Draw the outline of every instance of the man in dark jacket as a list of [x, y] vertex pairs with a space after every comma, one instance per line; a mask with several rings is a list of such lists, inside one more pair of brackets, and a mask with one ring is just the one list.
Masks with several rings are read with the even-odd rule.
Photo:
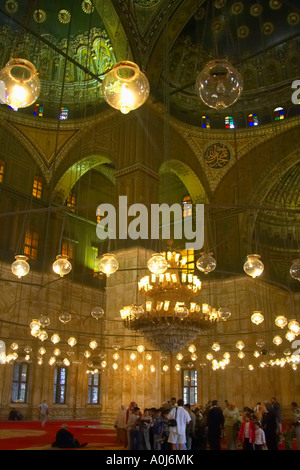
[[52, 443], [52, 447], [65, 448], [77, 448], [82, 447], [87, 445], [87, 443], [81, 444], [80, 444], [78, 440], [74, 438], [73, 434], [67, 430], [67, 424], [63, 424], [60, 429], [56, 434], [56, 439], [54, 443]]
[[218, 400], [213, 400], [211, 407], [208, 411], [207, 416], [207, 436], [210, 450], [221, 450], [221, 437], [224, 425], [224, 418], [223, 413], [221, 409], [218, 405]]

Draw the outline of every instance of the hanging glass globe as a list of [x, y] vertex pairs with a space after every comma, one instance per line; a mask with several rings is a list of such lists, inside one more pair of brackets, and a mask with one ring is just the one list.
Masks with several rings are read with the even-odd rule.
[[149, 270], [154, 274], [159, 275], [165, 273], [165, 272], [168, 268], [168, 263], [164, 256], [160, 254], [153, 254], [149, 260], [147, 265]]
[[253, 355], [255, 356], [253, 357], [257, 357], [256, 358], [260, 356], [260, 352], [258, 351], [254, 351]]
[[241, 350], [238, 354], [238, 356], [241, 360], [242, 359], [245, 357], [245, 353], [242, 351]]
[[92, 349], [96, 349], [98, 347], [98, 343], [94, 340], [93, 340], [89, 343], [89, 347]]
[[39, 348], [38, 352], [41, 356], [42, 355], [46, 354], [46, 349], [42, 347], [40, 348]]
[[30, 328], [33, 330], [39, 330], [41, 325], [40, 326], [40, 321], [37, 319], [33, 319], [30, 323]]
[[215, 351], [219, 351], [220, 350], [220, 346], [219, 343], [212, 343], [214, 344], [210, 347]]
[[40, 332], [39, 330], [38, 337], [41, 341], [45, 341], [48, 337], [48, 335], [46, 331], [45, 330], [41, 330]]
[[144, 309], [143, 307], [138, 305], [134, 305], [131, 309], [130, 311], [131, 315], [132, 315], [137, 319], [144, 313]]
[[69, 347], [70, 346], [72, 347], [77, 344], [77, 340], [73, 337], [70, 337], [68, 340]]
[[40, 92], [40, 81], [36, 70], [32, 63], [24, 59], [17, 58], [19, 59], [11, 59], [0, 72], [0, 82], [4, 83], [3, 92], [3, 96], [1, 96], [2, 101], [13, 108], [13, 109], [24, 108], [29, 106], [35, 102], [39, 96]]
[[295, 319], [291, 320], [288, 324], [289, 331], [290, 329], [294, 334], [298, 335], [300, 331], [300, 327], [299, 322], [298, 323]]
[[100, 259], [99, 263], [99, 267], [100, 271], [104, 273], [109, 277], [109, 276], [117, 271], [119, 267], [119, 264], [117, 260], [114, 255], [110, 254], [106, 254]]
[[11, 268], [12, 273], [20, 279], [20, 278], [25, 276], [29, 273], [30, 269], [30, 267], [27, 261], [28, 258], [24, 255], [18, 255], [16, 256], [15, 257], [15, 261], [12, 263]]
[[50, 318], [46, 315], [42, 315], [39, 320], [40, 324], [42, 327], [46, 327], [50, 325]]
[[97, 307], [93, 307], [93, 309], [91, 311], [91, 316], [97, 320], [102, 318], [104, 315], [104, 311], [102, 307], [95, 306]]
[[119, 353], [115, 352], [117, 353], [112, 354], [114, 355], [112, 356], [115, 361], [117, 361], [120, 357]]
[[152, 359], [152, 355], [149, 353], [147, 353], [145, 357], [145, 359], [149, 361], [150, 360]]
[[30, 354], [32, 351], [32, 347], [28, 345], [27, 344], [24, 348], [24, 352], [28, 354]]
[[276, 317], [275, 322], [276, 326], [277, 326], [283, 329], [287, 324], [288, 321], [287, 321], [286, 317], [285, 317], [281, 315]]
[[69, 365], [70, 367], [70, 361], [66, 358], [63, 359], [63, 364], [68, 367]]
[[220, 307], [222, 308], [219, 308], [218, 313], [221, 320], [225, 321], [229, 319], [231, 315], [231, 314], [230, 310], [224, 307]]
[[118, 369], [118, 364], [117, 363], [113, 363], [112, 366], [113, 369], [116, 370]]
[[91, 357], [91, 352], [87, 350], [84, 352], [84, 356], [87, 358]]
[[176, 357], [177, 359], [177, 360], [181, 361], [183, 359], [183, 355], [180, 353], [178, 353]]
[[264, 316], [262, 315], [260, 311], [254, 311], [251, 317], [251, 321], [255, 324], [257, 325], [261, 324], [264, 320]]
[[243, 342], [244, 341], [239, 340], [236, 344], [236, 348], [240, 350], [242, 350], [245, 346]]
[[60, 340], [60, 336], [56, 333], [51, 336], [51, 341], [55, 344], [57, 344]]
[[175, 364], [174, 368], [175, 368], [176, 371], [180, 371], [181, 369], [181, 365], [179, 364]]
[[122, 61], [113, 66], [113, 67], [105, 76], [102, 83], [102, 90], [105, 101], [112, 107], [119, 110], [124, 114], [128, 114], [132, 110], [139, 108], [148, 98], [150, 90], [150, 86], [147, 78], [140, 70], [137, 64], [129, 61]]
[[14, 342], [14, 343], [11, 344], [10, 348], [13, 350], [17, 350], [19, 346], [18, 345], [18, 344]]
[[285, 337], [289, 342], [290, 340], [290, 342], [295, 340], [295, 333], [291, 332], [293, 331], [288, 331], [285, 336]]
[[196, 79], [196, 89], [203, 102], [210, 107], [218, 110], [222, 110], [230, 106], [236, 102], [240, 96], [243, 90], [243, 82], [242, 77], [238, 70], [229, 62], [227, 60], [219, 59], [208, 62]]
[[156, 369], [154, 365], [151, 365], [150, 367], [150, 371], [153, 372], [155, 372]]
[[55, 356], [59, 356], [61, 354], [61, 350], [57, 348], [56, 349], [55, 348], [53, 352]]
[[59, 316], [59, 320], [63, 323], [68, 323], [71, 319], [72, 318], [70, 313], [66, 312], [68, 311], [64, 311], [62, 312], [61, 312]]
[[141, 353], [145, 351], [145, 346], [143, 345], [139, 345], [137, 346], [137, 350], [140, 354]]
[[197, 356], [194, 352], [192, 355], [191, 353], [191, 359], [192, 361], [196, 361], [197, 360]]
[[246, 274], [247, 274], [253, 278], [257, 278], [256, 277], [261, 275], [264, 269], [264, 265], [260, 260], [260, 256], [256, 254], [251, 254], [253, 255], [247, 255], [247, 260], [244, 265], [243, 268]]
[[176, 307], [175, 305], [174, 311], [177, 317], [181, 318], [182, 319], [186, 317], [188, 315], [189, 311], [184, 305], [177, 305]]
[[256, 341], [256, 345], [261, 348], [265, 345], [265, 341], [263, 339], [259, 339]]
[[192, 344], [188, 347], [188, 351], [192, 353], [195, 353], [196, 349], [196, 346], [193, 344]]
[[297, 260], [294, 260], [291, 267], [290, 268], [290, 273], [291, 277], [292, 277], [297, 280], [300, 281], [300, 259], [295, 259]]
[[216, 260], [213, 258], [212, 253], [207, 253], [203, 252], [198, 260], [197, 259], [196, 265], [199, 270], [205, 274], [207, 274], [212, 271], [216, 268]]
[[56, 260], [53, 264], [53, 271], [57, 274], [58, 274], [62, 277], [68, 274], [69, 274], [72, 269], [72, 265], [68, 258], [68, 256], [64, 255], [58, 255], [56, 256]]
[[280, 336], [276, 335], [273, 339], [273, 343], [278, 346], [282, 343], [282, 338]]

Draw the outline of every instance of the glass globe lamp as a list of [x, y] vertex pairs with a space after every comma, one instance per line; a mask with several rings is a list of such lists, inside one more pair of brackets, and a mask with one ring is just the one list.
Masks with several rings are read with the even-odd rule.
[[287, 321], [286, 317], [285, 317], [282, 315], [276, 317], [275, 322], [276, 326], [277, 326], [283, 329], [287, 324], [288, 321]]
[[240, 350], [242, 350], [245, 346], [243, 342], [244, 341], [239, 340], [236, 344], [236, 348]]
[[40, 348], [39, 348], [38, 352], [41, 356], [42, 355], [46, 354], [46, 349], [42, 347]]
[[107, 366], [107, 362], [106, 361], [102, 361], [101, 363], [101, 367], [104, 368]]
[[295, 340], [295, 333], [292, 331], [288, 331], [285, 336], [285, 337], [289, 342], [290, 340], [290, 342]]
[[181, 318], [182, 319], [186, 317], [189, 313], [189, 310], [183, 305], [177, 305], [176, 307], [175, 305], [174, 311], [177, 317]]
[[183, 355], [180, 353], [178, 353], [176, 357], [177, 359], [177, 360], [181, 361], [183, 359]]
[[298, 335], [300, 331], [300, 327], [299, 322], [298, 323], [295, 319], [291, 320], [288, 324], [289, 331], [290, 329], [294, 334]]
[[72, 265], [68, 258], [68, 256], [64, 255], [58, 255], [56, 256], [56, 260], [53, 264], [53, 271], [57, 274], [58, 274], [62, 277], [68, 274], [72, 269]]
[[206, 356], [206, 359], [210, 361], [213, 360], [213, 355], [210, 353], [209, 352]]
[[241, 360], [242, 359], [245, 357], [245, 353], [242, 351], [241, 350], [238, 354], [238, 356]]
[[246, 274], [247, 274], [253, 278], [255, 278], [261, 275], [264, 269], [264, 265], [260, 259], [260, 256], [256, 254], [251, 254], [253, 255], [247, 255], [247, 260], [244, 264], [243, 268]]
[[224, 321], [228, 320], [230, 318], [231, 314], [230, 310], [228, 308], [222, 307], [220, 309], [219, 307], [218, 313], [220, 317], [221, 320]]
[[60, 313], [59, 318], [60, 321], [65, 324], [66, 323], [68, 323], [71, 319], [71, 314], [66, 311], [64, 311]]
[[73, 347], [74, 346], [77, 344], [77, 340], [73, 337], [70, 337], [68, 340], [68, 342], [69, 346]]
[[181, 365], [179, 364], [175, 364], [174, 368], [175, 368], [176, 371], [180, 371], [181, 369]]
[[265, 341], [263, 339], [259, 339], [256, 341], [256, 345], [260, 348], [261, 348], [265, 345]]
[[214, 270], [216, 267], [216, 260], [213, 258], [212, 253], [207, 253], [203, 252], [198, 260], [197, 259], [196, 265], [198, 269], [199, 270], [205, 274], [207, 274]]
[[11, 344], [10, 348], [13, 350], [17, 350], [19, 346], [18, 345], [18, 344], [14, 342], [14, 343]]
[[56, 333], [51, 336], [51, 340], [54, 344], [58, 344], [56, 343], [60, 342], [60, 336]]
[[104, 315], [104, 311], [102, 307], [96, 306], [97, 307], [93, 307], [91, 311], [91, 316], [97, 320], [102, 318]]
[[16, 256], [15, 257], [15, 261], [12, 263], [11, 268], [12, 273], [20, 279], [28, 274], [30, 270], [30, 267], [27, 261], [28, 258], [24, 255], [18, 255]]
[[220, 346], [219, 343], [213, 343], [212, 348], [214, 351], [219, 351], [220, 350]]
[[137, 346], [137, 350], [140, 354], [141, 353], [145, 351], [145, 346], [143, 345], [139, 345]]
[[42, 331], [39, 331], [38, 337], [41, 341], [45, 341], [48, 337], [48, 333], [44, 330], [40, 330]]
[[154, 274], [159, 275], [165, 273], [165, 272], [168, 268], [168, 263], [166, 259], [162, 255], [158, 254], [153, 254], [149, 260], [147, 265], [149, 270]]
[[2, 101], [3, 101], [14, 109], [23, 108], [30, 106], [36, 101], [40, 93], [40, 82], [37, 71], [32, 63], [24, 59], [17, 58], [19, 59], [11, 59], [0, 72], [0, 82], [4, 83], [3, 90], [3, 96], [1, 96]]
[[50, 318], [46, 315], [42, 315], [39, 320], [42, 327], [46, 327], [50, 325]]
[[188, 347], [188, 351], [192, 353], [195, 353], [196, 349], [196, 346], [193, 344], [192, 344]]
[[292, 277], [297, 280], [300, 281], [300, 259], [295, 259], [297, 260], [294, 260], [290, 268], [290, 273], [291, 277]]
[[117, 271], [119, 267], [119, 264], [117, 260], [114, 255], [110, 254], [106, 254], [100, 259], [99, 263], [99, 267], [100, 271], [104, 273], [109, 277], [109, 276]]
[[102, 83], [102, 91], [105, 101], [112, 107], [121, 111], [121, 113], [126, 114], [144, 104], [148, 97], [150, 92], [150, 87], [148, 79], [141, 71], [136, 63], [129, 61], [121, 61], [115, 65], [105, 76]]
[[280, 336], [276, 335], [273, 339], [273, 343], [277, 346], [279, 346], [282, 342], [282, 338]]
[[234, 104], [240, 96], [243, 90], [243, 81], [240, 72], [229, 62], [227, 60], [217, 59], [207, 63], [196, 79], [196, 89], [203, 102], [210, 107], [218, 110], [222, 110]]
[[264, 320], [264, 316], [262, 315], [260, 311], [254, 311], [251, 317], [251, 322], [257, 325], [261, 324]]
[[93, 340], [89, 343], [89, 347], [93, 350], [97, 348], [98, 347], [98, 343], [94, 340]]

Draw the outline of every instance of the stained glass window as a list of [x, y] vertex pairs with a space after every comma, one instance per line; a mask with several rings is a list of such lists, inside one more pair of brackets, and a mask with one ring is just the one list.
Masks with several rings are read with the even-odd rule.
[[24, 254], [29, 258], [33, 260], [37, 259], [38, 247], [39, 236], [38, 232], [30, 230], [27, 230], [25, 236], [24, 250]]
[[212, 127], [210, 125], [210, 118], [207, 116], [202, 116], [201, 121], [202, 128], [208, 128]]
[[61, 254], [67, 256], [71, 260], [73, 260], [74, 254], [74, 243], [71, 242], [66, 240], [63, 240], [62, 243], [62, 247]]
[[285, 118], [284, 111], [285, 110], [281, 107], [276, 107], [278, 108], [274, 109], [274, 117], [275, 121], [282, 120]]
[[100, 391], [100, 375], [99, 373], [96, 373], [92, 374], [88, 374], [88, 404], [97, 404], [99, 403]]
[[11, 400], [13, 403], [20, 402], [25, 403], [27, 399], [28, 365], [27, 363], [15, 363], [14, 366], [13, 374], [12, 391]]
[[40, 199], [42, 195], [43, 180], [41, 176], [36, 175], [34, 178], [33, 184], [32, 195], [37, 198]]
[[258, 124], [258, 119], [256, 114], [249, 114], [248, 117], [248, 121], [249, 127], [257, 126]]
[[75, 212], [76, 200], [76, 194], [74, 192], [70, 192], [67, 197], [67, 202], [66, 200], [67, 207], [69, 207], [72, 212]]
[[225, 125], [226, 129], [231, 129], [235, 128], [233, 117], [229, 116], [228, 115], [225, 119]]
[[34, 115], [39, 117], [43, 117], [44, 108], [42, 104], [37, 104], [36, 102], [34, 109]]
[[3, 182], [4, 172], [5, 166], [5, 162], [2, 160], [0, 160], [0, 183]]
[[191, 405], [195, 405], [197, 402], [197, 370], [186, 369], [182, 371], [183, 375], [183, 397], [184, 403], [190, 404]]
[[67, 372], [65, 367], [57, 367], [59, 366], [55, 367], [54, 387], [53, 396], [53, 403], [58, 404], [64, 404], [66, 400], [66, 392]]
[[60, 116], [60, 120], [66, 120], [68, 119], [69, 111], [67, 107], [62, 107], [61, 109]]
[[182, 201], [183, 207], [183, 217], [191, 216], [192, 214], [192, 201], [190, 196], [185, 196]]

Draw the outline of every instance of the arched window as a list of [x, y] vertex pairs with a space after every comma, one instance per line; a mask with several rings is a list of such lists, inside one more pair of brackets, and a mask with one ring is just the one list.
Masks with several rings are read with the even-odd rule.
[[256, 114], [249, 114], [248, 117], [248, 121], [249, 127], [257, 126], [258, 124], [258, 119]]
[[278, 108], [274, 109], [274, 117], [275, 121], [282, 120], [285, 118], [284, 111], [285, 110], [281, 107], [276, 107]]
[[25, 236], [24, 250], [24, 254], [30, 259], [32, 260], [36, 260], [37, 258], [38, 250], [38, 246], [39, 236], [38, 232], [30, 230], [27, 230]]
[[5, 166], [5, 162], [2, 160], [0, 160], [0, 183], [4, 182], [3, 181], [4, 173]]
[[43, 181], [42, 177], [38, 175], [37, 174], [34, 178], [33, 184], [32, 195], [33, 196], [39, 199], [42, 197], [42, 193]]
[[226, 129], [231, 129], [235, 128], [234, 122], [232, 117], [231, 116], [227, 116], [225, 119], [225, 125]]
[[188, 195], [184, 197], [182, 201], [183, 207], [183, 217], [191, 216], [192, 214], [192, 201], [190, 196]]
[[202, 115], [201, 122], [202, 128], [208, 128], [212, 127], [210, 125], [210, 119], [209, 117], [204, 115], [203, 117]]

